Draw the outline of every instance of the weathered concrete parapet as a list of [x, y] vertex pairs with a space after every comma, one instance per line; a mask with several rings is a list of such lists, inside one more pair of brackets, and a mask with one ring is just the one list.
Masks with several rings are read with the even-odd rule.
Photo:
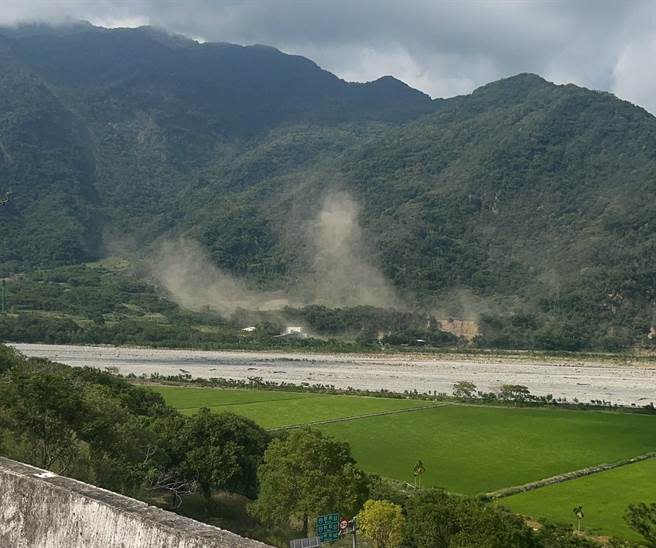
[[176, 515], [133, 499], [37, 468], [0, 457], [0, 546], [4, 548], [265, 548], [265, 544], [241, 537], [231, 532]]

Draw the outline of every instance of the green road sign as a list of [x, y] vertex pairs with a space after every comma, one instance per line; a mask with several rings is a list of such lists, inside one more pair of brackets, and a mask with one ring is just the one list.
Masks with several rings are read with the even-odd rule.
[[334, 513], [326, 515], [319, 516], [316, 521], [316, 534], [322, 542], [333, 542], [339, 539], [339, 523], [340, 519], [338, 513]]

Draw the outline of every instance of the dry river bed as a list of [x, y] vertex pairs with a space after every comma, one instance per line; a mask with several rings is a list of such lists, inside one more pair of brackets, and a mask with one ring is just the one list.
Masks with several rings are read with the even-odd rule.
[[519, 384], [527, 386], [533, 394], [548, 395], [581, 401], [604, 400], [625, 405], [643, 405], [656, 401], [656, 361], [630, 363], [618, 360], [581, 360], [565, 358], [538, 358], [519, 354], [510, 356], [476, 355], [354, 355], [299, 353], [179, 350], [92, 346], [18, 344], [11, 345], [27, 356], [46, 358], [73, 366], [89, 366], [98, 368], [115, 367], [122, 373], [173, 375], [188, 373], [193, 377], [243, 379], [259, 377], [267, 381], [334, 385], [339, 388], [352, 388], [375, 390], [437, 392], [451, 393], [453, 384], [462, 380], [474, 382], [481, 391], [494, 391], [504, 384]]

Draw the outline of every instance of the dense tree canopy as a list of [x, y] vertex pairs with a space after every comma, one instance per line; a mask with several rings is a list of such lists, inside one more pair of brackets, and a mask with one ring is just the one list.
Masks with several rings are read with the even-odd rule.
[[656, 503], [637, 503], [629, 506], [626, 512], [625, 519], [629, 526], [643, 537], [649, 546], [656, 546]]
[[254, 515], [266, 523], [280, 525], [296, 520], [302, 524], [304, 533], [308, 532], [310, 520], [320, 515], [338, 512], [342, 515], [354, 515], [366, 500], [368, 489], [368, 482], [364, 473], [358, 469], [347, 444], [327, 437], [318, 431], [309, 429], [292, 430], [284, 438], [273, 441], [266, 450], [263, 463], [258, 470], [260, 493], [251, 510]]
[[117, 491], [138, 496], [146, 490], [164, 490], [179, 498], [179, 493], [191, 493], [197, 488], [209, 499], [214, 491], [227, 491], [254, 496], [258, 490], [256, 472], [269, 439], [267, 433], [251, 421], [228, 413], [213, 415], [206, 409], [191, 417], [182, 416], [166, 405], [160, 395], [146, 388], [136, 386], [119, 377], [90, 368], [73, 368], [44, 360], [24, 358], [0, 344], [0, 451], [6, 456]]
[[367, 500], [357, 517], [357, 527], [363, 534], [373, 542], [375, 548], [396, 548], [402, 545], [404, 536], [405, 518], [402, 512], [401, 506], [385, 500]]
[[257, 496], [257, 470], [269, 440], [268, 435], [251, 420], [228, 413], [214, 414], [206, 407], [185, 422], [184, 429], [180, 434], [184, 447], [180, 449], [184, 455], [182, 465], [183, 476], [198, 483], [205, 497], [209, 500], [214, 491], [225, 491], [239, 493], [252, 497]]
[[476, 500], [448, 495], [442, 492], [428, 490], [415, 496], [408, 504], [407, 536], [412, 545], [418, 548], [427, 547], [454, 547], [485, 546], [491, 548], [505, 548], [511, 546], [518, 548], [538, 547], [539, 545], [532, 532], [522, 519], [498, 507], [484, 505]]

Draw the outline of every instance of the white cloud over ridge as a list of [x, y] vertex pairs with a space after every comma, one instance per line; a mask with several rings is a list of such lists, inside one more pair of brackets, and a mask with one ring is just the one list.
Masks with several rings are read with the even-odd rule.
[[653, 67], [656, 56], [656, 3], [652, 0], [527, 0], [521, 1], [497, 0], [333, 0], [326, 2], [295, 0], [187, 0], [183, 2], [162, 0], [4, 0], [0, 24], [33, 21], [54, 22], [73, 19], [85, 19], [103, 26], [134, 26], [149, 24], [207, 41], [226, 41], [244, 44], [259, 43], [275, 46], [287, 52], [305, 55], [344, 79], [367, 82], [389, 73], [436, 98], [466, 93], [490, 81], [522, 72], [534, 72], [558, 83], [570, 82], [592, 88], [606, 90], [656, 113], [656, 72]]

